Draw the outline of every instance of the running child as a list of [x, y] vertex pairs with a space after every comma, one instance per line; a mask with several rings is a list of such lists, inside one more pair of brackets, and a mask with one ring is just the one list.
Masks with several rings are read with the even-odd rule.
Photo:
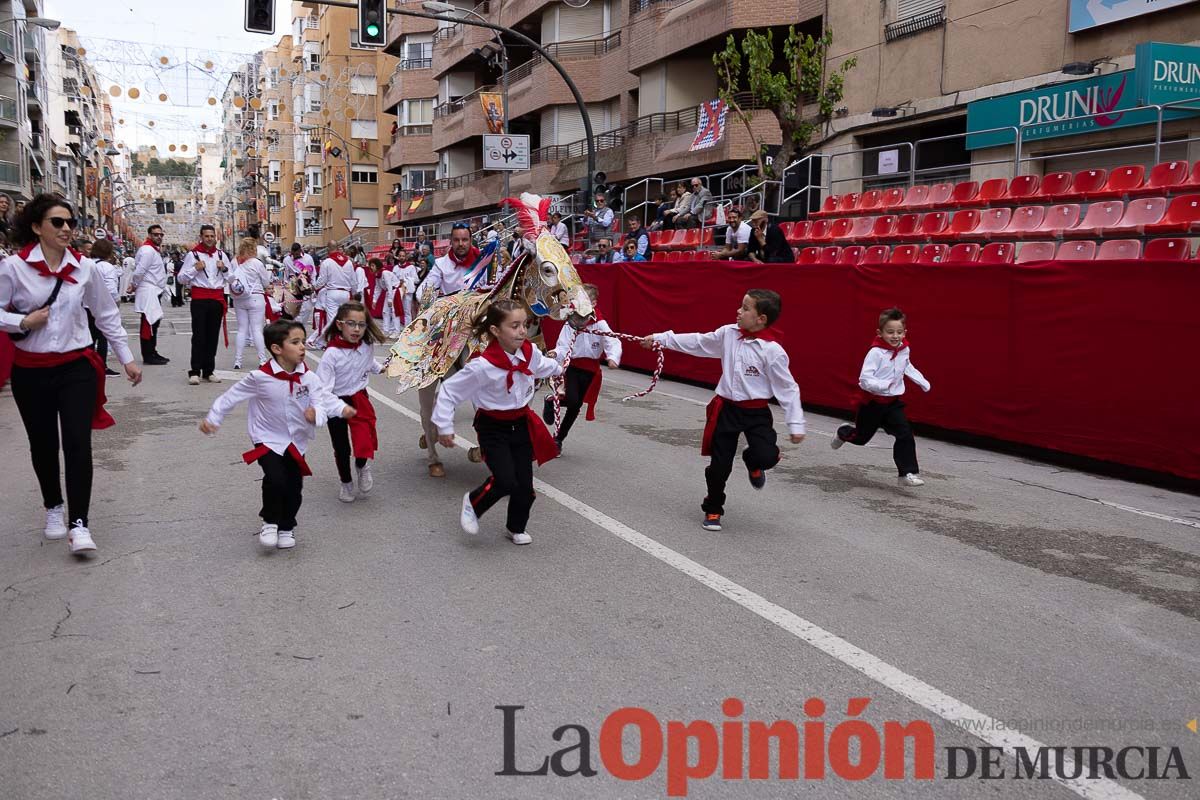
[[303, 477], [312, 474], [303, 457], [317, 426], [323, 425], [331, 418], [353, 418], [355, 411], [336, 397], [305, 365], [305, 328], [300, 322], [281, 320], [265, 326], [264, 337], [272, 357], [216, 399], [208, 415], [199, 425], [203, 433], [214, 436], [226, 415], [241, 402], [248, 401], [248, 431], [254, 447], [241, 456], [247, 464], [257, 461], [263, 472], [261, 517], [264, 523], [258, 536], [261, 546], [285, 549], [295, 546], [296, 515], [302, 502]]
[[341, 486], [338, 500], [349, 503], [356, 499], [355, 486], [350, 468], [351, 451], [355, 459], [358, 493], [364, 496], [370, 493], [374, 483], [370, 463], [379, 445], [376, 424], [376, 414], [367, 391], [369, 375], [382, 373], [383, 365], [374, 358], [374, 344], [386, 338], [361, 302], [351, 301], [340, 305], [333, 322], [325, 332], [326, 351], [317, 369], [317, 376], [332, 393], [356, 411], [356, 415], [348, 420], [330, 418], [327, 425], [332, 443]]
[[478, 519], [502, 498], [508, 495], [507, 536], [514, 544], [525, 545], [532, 541], [526, 527], [534, 499], [532, 461], [542, 464], [554, 458], [557, 451], [552, 436], [529, 405], [533, 397], [535, 380], [563, 374], [562, 365], [544, 355], [526, 339], [526, 312], [521, 304], [503, 298], [492, 303], [475, 319], [475, 335], [489, 334], [491, 340], [484, 351], [441, 385], [432, 414], [440, 445], [454, 447], [454, 410], [459, 404], [470, 401], [477, 409], [474, 423], [482, 456], [492, 473], [479, 488], [464, 494], [459, 522], [466, 533], [478, 533]]
[[911, 379], [925, 392], [930, 391], [930, 383], [911, 362], [909, 344], [906, 338], [906, 317], [900, 309], [892, 307], [882, 312], [879, 317], [877, 334], [864, 360], [859, 377], [861, 391], [855, 425], [846, 424], [839, 427], [830, 447], [836, 450], [846, 443], [862, 446], [869, 442], [880, 427], [894, 437], [893, 458], [898, 471], [898, 486], [915, 487], [923, 485], [916, 455], [915, 439], [904, 411], [905, 376]]
[[768, 401], [774, 396], [782, 408], [792, 443], [801, 443], [805, 437], [805, 424], [798, 386], [790, 373], [788, 356], [772, 327], [781, 313], [781, 298], [775, 291], [753, 288], [747, 292], [737, 313], [736, 324], [725, 325], [710, 333], [675, 334], [673, 330], [644, 337], [640, 344], [649, 350], [655, 341], [667, 348], [695, 356], [721, 359], [722, 375], [713, 400], [708, 404], [701, 454], [712, 456], [705, 473], [708, 492], [701, 505], [705, 515], [702, 528], [719, 532], [724, 509], [726, 482], [731, 472], [739, 434], [745, 434], [747, 446], [742, 455], [751, 485], [757, 490], [765, 486], [765, 471], [777, 465], [780, 455]]
[[[611, 332], [611, 328], [597, 309], [598, 287], [585, 283], [584, 289], [591, 301], [595, 319], [579, 331], [568, 323], [561, 329], [555, 348], [545, 354], [553, 357], [562, 365], [570, 351], [570, 361], [566, 368], [563, 405], [565, 409], [555, 440], [561, 455], [562, 444], [576, 420], [582, 405], [587, 404], [586, 421], [595, 420], [595, 405], [598, 399], [602, 381], [600, 365], [602, 357], [609, 368], [618, 368], [622, 353], [620, 339], [598, 335], [596, 331]], [[543, 402], [543, 418], [548, 426], [554, 423], [553, 399], [548, 395]]]

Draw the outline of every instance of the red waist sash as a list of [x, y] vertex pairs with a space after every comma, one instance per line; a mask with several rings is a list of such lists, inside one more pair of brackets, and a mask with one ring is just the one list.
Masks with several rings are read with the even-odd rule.
[[63, 353], [38, 353], [25, 351], [17, 347], [14, 356], [14, 365], [25, 368], [47, 368], [59, 366], [72, 362], [80, 358], [87, 358], [97, 374], [97, 385], [91, 426], [93, 430], [101, 430], [115, 425], [115, 419], [104, 409], [107, 401], [105, 390], [105, 365], [95, 350], [89, 347]]
[[701, 449], [701, 455], [705, 456], [710, 455], [712, 439], [720, 413], [725, 404], [730, 404], [742, 409], [752, 409], [767, 408], [769, 404], [768, 399], [754, 399], [742, 401], [731, 400], [720, 395], [715, 395], [706, 408], [706, 422], [703, 434]]
[[376, 423], [377, 415], [365, 388], [349, 397], [348, 403], [356, 410], [356, 415], [348, 421], [349, 432], [354, 458], [372, 459], [379, 446]]
[[584, 417], [588, 421], [595, 421], [595, 405], [598, 399], [602, 381], [602, 374], [599, 360], [585, 357], [573, 357], [568, 365], [591, 373], [593, 376], [582, 402], [588, 407]]
[[191, 299], [211, 300], [220, 302], [222, 310], [222, 331], [225, 348], [229, 346], [226, 317], [227, 309], [227, 305], [226, 296], [223, 289], [216, 289], [201, 287], [191, 287]]
[[500, 421], [511, 422], [525, 418], [534, 452], [534, 457], [539, 466], [557, 457], [558, 453], [557, 445], [543, 421], [529, 406], [517, 409], [500, 410], [479, 408], [476, 416], [485, 416]]
[[[299, 465], [302, 476], [311, 476], [312, 472], [305, 460], [294, 444], [289, 443], [285, 452]], [[243, 459], [246, 464], [250, 464], [255, 462], [263, 456], [273, 451], [265, 444], [259, 444], [250, 450], [243, 453]]]
[[880, 395], [866, 391], [860, 388], [858, 392], [854, 397], [852, 401], [852, 405], [855, 409], [872, 402], [884, 405], [893, 403], [902, 399], [901, 395], [890, 396]]

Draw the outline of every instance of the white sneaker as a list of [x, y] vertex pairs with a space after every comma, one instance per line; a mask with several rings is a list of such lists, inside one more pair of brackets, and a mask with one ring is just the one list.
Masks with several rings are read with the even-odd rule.
[[236, 370], [240, 370], [242, 369], [242, 365], [240, 361], [236, 361], [233, 365], [232, 369]]
[[358, 471], [358, 489], [360, 493], [364, 495], [369, 494], [373, 487], [373, 477], [370, 462]]
[[97, 551], [97, 547], [87, 527], [82, 524], [82, 520], [76, 520], [73, 525], [68, 535], [68, 541], [71, 554], [80, 554]]
[[508, 532], [506, 535], [508, 539], [517, 545], [526, 545], [531, 544], [532, 540], [531, 536], [527, 533], [523, 532], [516, 533]]
[[201, 381], [200, 376], [196, 375], [192, 375], [188, 377], [188, 384], [194, 386], [198, 386]]
[[353, 482], [349, 482], [345, 483], [341, 483], [338, 499], [342, 502], [351, 503], [355, 501], [355, 488]]
[[465, 532], [472, 535], [477, 534], [479, 530], [478, 518], [473, 508], [470, 498], [470, 492], [466, 492], [463, 497], [462, 507], [460, 515], [460, 525]]
[[843, 425], [838, 427], [831, 442], [831, 448], [836, 450], [843, 446], [846, 443], [840, 434], [843, 429], [849, 429], [852, 427], [847, 425]]
[[270, 548], [276, 547], [278, 540], [278, 530], [277, 525], [273, 524], [264, 523], [258, 537], [260, 545]]
[[296, 544], [293, 531], [279, 531], [277, 547], [279, 549], [288, 549], [293, 548]]
[[49, 540], [54, 540], [61, 539], [67, 536], [68, 530], [65, 519], [65, 507], [61, 504], [53, 508], [46, 509], [46, 518], [44, 534], [45, 538]]
[[900, 487], [915, 487], [924, 485], [926, 483], [914, 473], [909, 473], [905, 475], [898, 477], [897, 482]]
[[202, 379], [208, 383], [219, 384], [223, 380], [214, 374], [212, 374]]

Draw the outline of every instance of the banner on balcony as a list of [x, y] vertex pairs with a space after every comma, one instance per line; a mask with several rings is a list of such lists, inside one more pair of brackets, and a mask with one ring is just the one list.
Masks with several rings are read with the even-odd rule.
[[85, 167], [85, 188], [86, 196], [93, 197], [97, 196], [98, 184], [98, 170], [94, 167]]
[[699, 107], [697, 132], [689, 150], [694, 151], [705, 149], [712, 147], [723, 137], [727, 111], [727, 107], [724, 101], [720, 99], [703, 102]]
[[243, 210], [238, 210], [235, 215], [236, 226], [239, 231], [243, 231], [247, 229], [247, 213]]
[[334, 180], [335, 198], [343, 198], [347, 196], [346, 183], [346, 177], [344, 168], [340, 167], [334, 169]]
[[420, 208], [424, 199], [424, 195], [417, 195], [411, 199], [408, 208], [408, 212], [410, 215]]
[[504, 99], [501, 93], [479, 93], [479, 98], [489, 130], [493, 134], [499, 134], [504, 133]]

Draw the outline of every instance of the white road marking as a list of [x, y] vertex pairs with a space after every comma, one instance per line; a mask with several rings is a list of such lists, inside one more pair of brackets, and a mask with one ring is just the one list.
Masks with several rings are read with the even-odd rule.
[[[1047, 745], [1002, 724], [997, 720], [889, 664], [828, 631], [715, 572], [535, 477], [534, 486], [541, 494], [674, 569], [684, 574], [856, 671], [992, 746], [1005, 748], [1006, 753], [1017, 746], [1032, 751]], [[1142, 796], [1111, 780], [1053, 779], [1079, 796], [1091, 800], [1143, 800]], [[374, 389], [367, 388], [370, 396], [420, 425], [420, 415]], [[1062, 772], [1070, 775], [1074, 769], [1073, 761], [1064, 756]], [[474, 443], [456, 434], [455, 440], [460, 446], [473, 447]], [[1049, 753], [1050, 772], [1054, 774], [1055, 755], [1053, 749]]]

